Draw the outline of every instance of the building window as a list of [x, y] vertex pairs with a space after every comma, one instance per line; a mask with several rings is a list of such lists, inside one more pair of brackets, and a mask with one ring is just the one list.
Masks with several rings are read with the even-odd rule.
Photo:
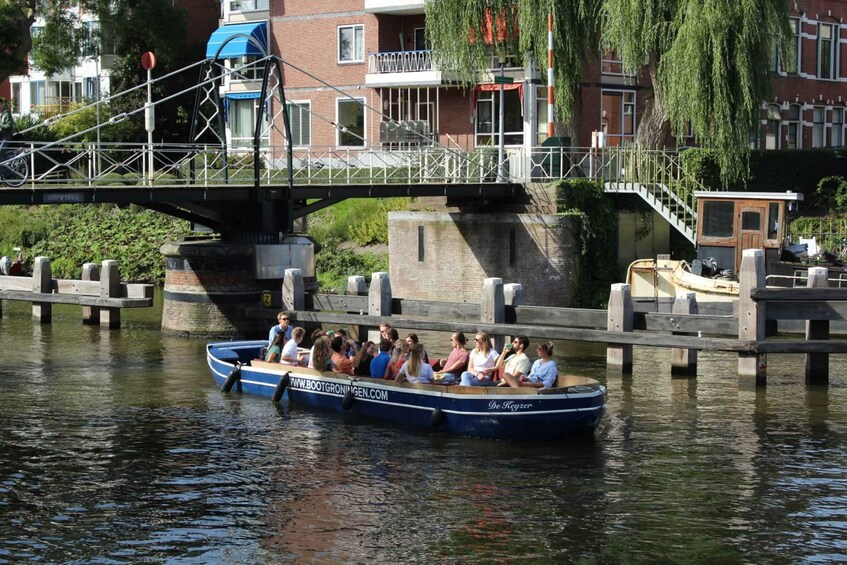
[[836, 78], [836, 49], [838, 44], [835, 40], [838, 32], [836, 26], [832, 24], [819, 24], [818, 29], [817, 54], [818, 65], [817, 74], [818, 78], [823, 79], [832, 79]]
[[786, 123], [786, 149], [798, 149], [802, 147], [802, 139], [800, 127], [801, 109], [800, 105], [794, 104], [789, 107]]
[[601, 72], [608, 75], [632, 77], [635, 75], [624, 70], [623, 63], [618, 54], [614, 51], [604, 51], [601, 56]]
[[601, 106], [601, 130], [605, 133], [606, 145], [611, 146], [617, 146], [624, 142], [634, 141], [636, 125], [636, 99], [634, 91], [621, 91], [603, 90]]
[[775, 60], [775, 70], [789, 74], [796, 74], [800, 72], [801, 50], [801, 24], [799, 18], [790, 18], [790, 26], [792, 30], [793, 37], [792, 46], [792, 52], [788, 55], [788, 59], [784, 60], [779, 56], [778, 51]]
[[359, 62], [364, 62], [364, 25], [353, 25], [351, 26], [338, 26], [338, 63]]
[[46, 85], [45, 81], [30, 81], [30, 104], [31, 110], [38, 106], [43, 106], [46, 102]]
[[536, 114], [537, 118], [536, 131], [536, 137], [535, 144], [539, 146], [548, 138], [547, 134], [548, 130], [548, 104], [547, 95], [548, 91], [546, 87], [536, 87]]
[[258, 9], [257, 4], [257, 0], [230, 0], [229, 6], [231, 12], [254, 11]]
[[[235, 148], [239, 147], [243, 148], [252, 147], [255, 133], [256, 119], [259, 107], [259, 98], [253, 98], [251, 99], [229, 99], [229, 119], [231, 131], [231, 146]], [[260, 143], [264, 146], [268, 141], [267, 136], [263, 136]], [[265, 129], [267, 132], [267, 116], [263, 111], [263, 117], [265, 124]]]
[[233, 71], [230, 76], [231, 80], [252, 81], [260, 81], [264, 78], [265, 63], [256, 63], [264, 57], [247, 55], [225, 60], [226, 68]]
[[420, 51], [429, 50], [432, 48], [426, 38], [425, 28], [414, 28], [414, 51]]
[[774, 104], [768, 106], [767, 111], [767, 116], [765, 136], [765, 144], [764, 149], [769, 150], [773, 150], [780, 149], [781, 145], [780, 132], [781, 114], [779, 106]]
[[832, 112], [832, 126], [831, 143], [833, 147], [840, 147], [844, 146], [844, 108], [834, 108]]
[[11, 111], [14, 113], [20, 113], [21, 97], [21, 83], [11, 83]]
[[826, 111], [825, 107], [813, 107], [813, 120], [812, 143], [812, 147], [816, 148], [825, 146], [825, 119]]
[[[500, 97], [499, 91], [480, 91], [476, 106], [475, 121], [475, 142], [477, 146], [497, 146], [499, 142], [499, 119]], [[523, 122], [521, 96], [517, 89], [504, 91], [504, 145], [523, 145]]]
[[83, 95], [85, 99], [90, 100], [95, 100], [99, 99], [99, 77], [87, 77], [83, 79]]
[[338, 99], [337, 104], [337, 145], [347, 147], [363, 147], [365, 144], [365, 124], [364, 99]]
[[311, 107], [310, 102], [291, 102], [287, 104], [291, 131], [291, 144], [294, 146], [309, 146], [311, 143], [311, 124], [310, 120], [311, 116]]

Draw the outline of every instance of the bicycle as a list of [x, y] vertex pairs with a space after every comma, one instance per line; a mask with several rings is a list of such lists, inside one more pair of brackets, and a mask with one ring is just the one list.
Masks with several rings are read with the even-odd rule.
[[23, 149], [10, 149], [5, 152], [5, 155], [0, 156], [0, 181], [4, 182], [7, 186], [14, 188], [19, 187], [26, 181], [29, 175], [29, 164], [26, 158], [23, 154]]

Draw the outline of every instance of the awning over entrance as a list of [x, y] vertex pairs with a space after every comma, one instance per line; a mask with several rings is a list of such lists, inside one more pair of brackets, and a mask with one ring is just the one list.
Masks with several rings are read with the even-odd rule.
[[[212, 34], [207, 45], [206, 58], [213, 59], [220, 48], [219, 58], [234, 58], [244, 56], [264, 56], [267, 49], [267, 26], [266, 22], [249, 23], [221, 26]], [[233, 39], [227, 43], [229, 38]]]

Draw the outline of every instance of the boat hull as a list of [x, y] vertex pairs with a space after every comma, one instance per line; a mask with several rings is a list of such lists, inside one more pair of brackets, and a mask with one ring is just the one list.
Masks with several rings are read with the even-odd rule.
[[580, 385], [551, 390], [549, 394], [539, 394], [536, 389], [507, 389], [495, 387], [477, 387], [468, 392], [469, 387], [452, 387], [436, 385], [400, 384], [371, 378], [355, 378], [294, 367], [253, 361], [264, 342], [228, 342], [207, 345], [207, 360], [212, 376], [222, 388], [238, 362], [252, 364], [240, 366], [240, 378], [233, 391], [272, 398], [283, 375], [289, 373], [285, 394], [291, 402], [300, 405], [354, 414], [363, 417], [389, 421], [415, 427], [483, 438], [526, 441], [543, 441], [569, 438], [593, 433], [602, 417], [605, 401], [605, 388], [599, 385]]

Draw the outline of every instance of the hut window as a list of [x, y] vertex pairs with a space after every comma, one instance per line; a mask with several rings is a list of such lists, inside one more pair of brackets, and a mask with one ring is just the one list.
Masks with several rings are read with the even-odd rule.
[[778, 234], [779, 224], [779, 204], [774, 202], [769, 204], [768, 222], [767, 231], [767, 239], [776, 239]]
[[734, 236], [734, 202], [718, 201], [708, 201], [704, 203], [704, 221], [702, 234], [704, 237], [723, 238]]
[[742, 213], [742, 230], [749, 231], [759, 231], [761, 228], [761, 214], [758, 212], [754, 212], [746, 211]]

